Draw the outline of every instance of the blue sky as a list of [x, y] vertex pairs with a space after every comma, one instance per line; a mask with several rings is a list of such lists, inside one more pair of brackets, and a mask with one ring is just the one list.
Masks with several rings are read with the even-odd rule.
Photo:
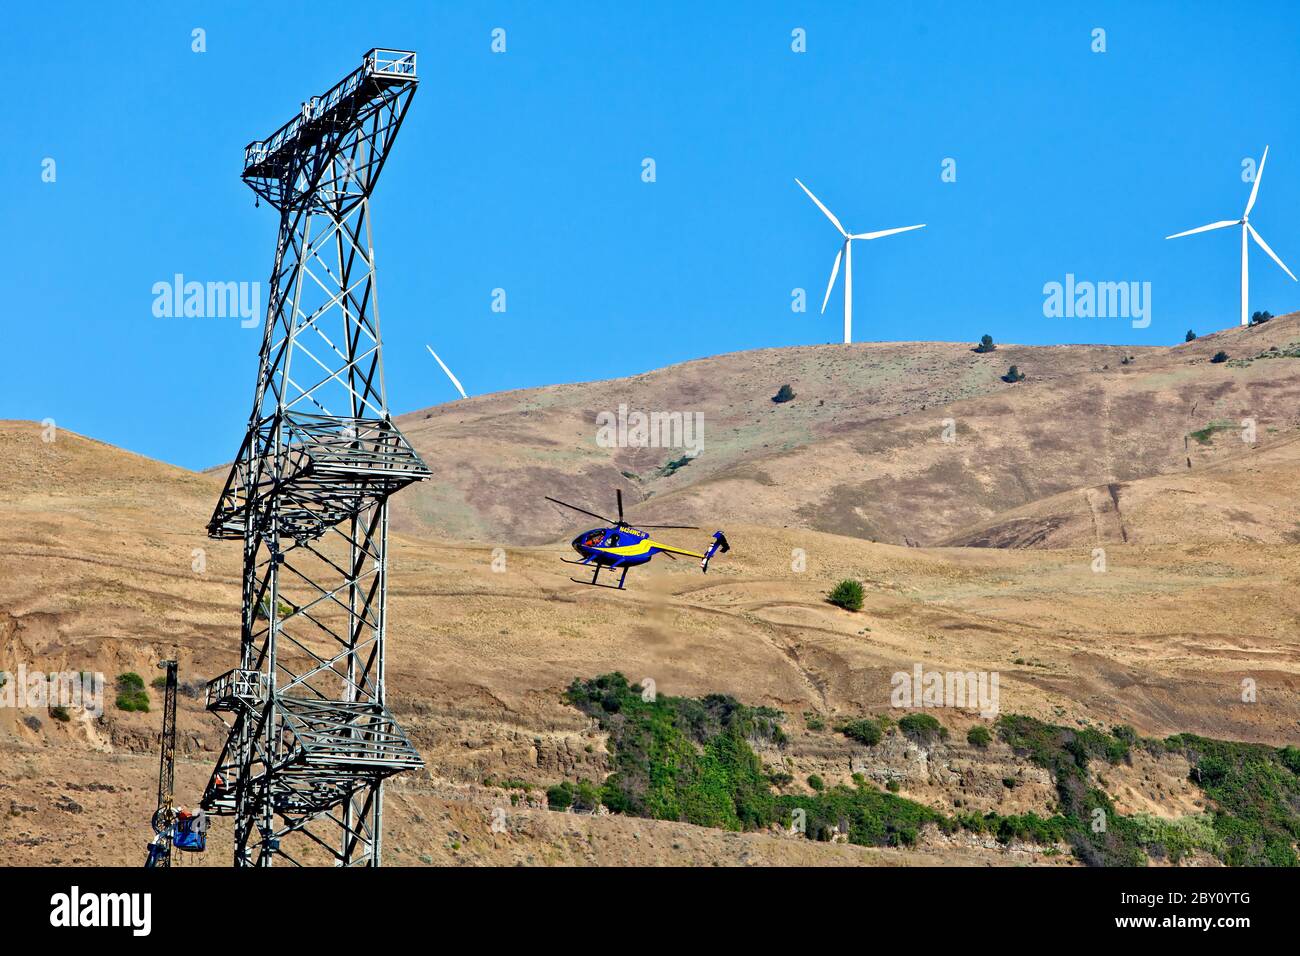
[[[268, 134], [354, 67], [371, 45], [417, 50], [421, 85], [373, 201], [389, 402], [395, 414], [451, 400], [456, 394], [423, 346], [432, 344], [472, 393], [624, 375], [719, 352], [835, 341], [841, 336], [840, 288], [824, 316], [817, 315], [838, 237], [793, 182], [798, 175], [856, 232], [926, 222], [928, 229], [855, 246], [855, 340], [975, 340], [1165, 344], [1236, 322], [1239, 251], [1233, 229], [1166, 243], [1163, 235], [1240, 214], [1248, 192], [1240, 162], [1272, 145], [1253, 223], [1294, 271], [1300, 264], [1300, 117], [1292, 100], [1300, 67], [1300, 14], [1292, 3], [674, 3], [631, 4], [495, 3], [318, 3], [133, 3], [125, 13], [86, 3], [23, 4], [6, 11], [0, 54], [20, 92], [0, 106], [6, 369], [0, 388], [0, 418], [55, 419], [61, 426], [190, 468], [217, 464], [235, 453], [251, 403], [259, 333], [232, 319], [155, 319], [152, 284], [173, 277], [267, 283], [277, 219], [239, 180], [243, 145]], [[1122, 318], [1044, 318], [1042, 285], [1070, 273], [1083, 280], [1151, 282], [1153, 323], [1143, 330]], [[1250, 306], [1279, 313], [1300, 307], [1300, 288], [1252, 246]], [[793, 288], [808, 289], [809, 312], [790, 311]], [[507, 53], [491, 53], [491, 30], [505, 28]], [[492, 312], [492, 289], [506, 289], [507, 313]], [[206, 30], [206, 53], [191, 52], [192, 29]], [[957, 182], [941, 181], [943, 159], [957, 160]], [[791, 51], [793, 29], [806, 30], [807, 53]], [[655, 159], [657, 182], [641, 181], [643, 158]], [[1106, 30], [1106, 53], [1091, 52], [1095, 27]], [[44, 158], [56, 160], [57, 181], [42, 182]]]

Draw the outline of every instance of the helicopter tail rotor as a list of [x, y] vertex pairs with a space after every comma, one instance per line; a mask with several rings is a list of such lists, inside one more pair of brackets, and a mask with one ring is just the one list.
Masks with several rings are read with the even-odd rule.
[[702, 560], [701, 564], [702, 572], [707, 573], [708, 565], [710, 560], [719, 549], [724, 553], [729, 552], [730, 548], [729, 544], [723, 532], [719, 530], [713, 534], [714, 541], [707, 550]]

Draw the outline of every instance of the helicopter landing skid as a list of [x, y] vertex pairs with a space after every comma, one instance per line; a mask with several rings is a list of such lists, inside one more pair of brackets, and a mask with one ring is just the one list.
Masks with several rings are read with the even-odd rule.
[[[618, 590], [623, 590], [625, 580], [629, 566], [624, 566], [617, 585], [604, 584], [598, 583], [598, 577], [600, 572], [604, 565], [596, 565], [592, 577], [589, 581], [572, 578], [569, 579], [575, 583]], [[576, 564], [581, 562], [566, 561], [566, 563]]]

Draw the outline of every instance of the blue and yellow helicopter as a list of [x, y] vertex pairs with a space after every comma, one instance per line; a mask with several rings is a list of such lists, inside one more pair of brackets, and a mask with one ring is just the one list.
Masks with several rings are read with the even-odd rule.
[[[631, 527], [624, 519], [622, 494], [621, 490], [617, 490], [618, 521], [616, 521], [545, 495], [547, 500], [606, 522], [609, 526], [585, 531], [572, 540], [571, 545], [583, 558], [577, 562], [564, 559], [565, 563], [593, 566], [593, 575], [590, 581], [571, 578], [576, 583], [622, 589], [628, 568], [648, 563], [656, 553], [664, 553], [674, 560], [676, 554], [700, 558], [702, 571], [707, 574], [709, 561], [717, 551], [728, 552], [730, 547], [722, 531], [714, 532], [713, 541], [704, 554], [675, 547], [652, 540], [644, 530]], [[617, 585], [599, 584], [598, 579], [601, 570], [606, 568], [622, 572]], [[656, 530], [669, 529], [699, 530], [696, 526], [662, 525], [647, 525], [642, 527]]]

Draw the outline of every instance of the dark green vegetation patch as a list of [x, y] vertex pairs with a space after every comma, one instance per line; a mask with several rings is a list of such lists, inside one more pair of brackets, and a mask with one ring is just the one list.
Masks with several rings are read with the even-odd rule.
[[[784, 746], [783, 713], [769, 708], [750, 707], [722, 694], [697, 699], [645, 694], [619, 673], [572, 682], [565, 699], [594, 719], [608, 735], [614, 770], [602, 785], [559, 783], [547, 792], [552, 808], [593, 809], [600, 804], [617, 813], [737, 830], [755, 830], [801, 823], [809, 839], [828, 840], [840, 833], [858, 845], [907, 846], [915, 843], [928, 823], [949, 834], [962, 830], [1044, 846], [1066, 844], [1088, 865], [1144, 865], [1151, 859], [1177, 861], [1198, 850], [1232, 865], [1299, 865], [1295, 846], [1300, 837], [1300, 748], [1242, 744], [1179, 734], [1163, 741], [1140, 739], [1130, 726], [1117, 726], [1109, 733], [1093, 728], [1070, 728], [1010, 714], [997, 721], [997, 732], [1020, 756], [1050, 772], [1059, 798], [1051, 816], [961, 812], [951, 817], [895, 794], [896, 780], [884, 791], [856, 773], [853, 786], [834, 785], [809, 777], [812, 794], [775, 794], [773, 787], [793, 784], [790, 773], [766, 770], [752, 747]], [[1092, 763], [1115, 765], [1127, 762], [1138, 747], [1153, 753], [1181, 753], [1192, 766], [1191, 776], [1213, 805], [1207, 813], [1173, 820], [1120, 814], [1089, 768]], [[911, 714], [899, 719], [897, 731], [926, 746], [946, 737], [948, 731], [929, 714]], [[888, 723], [879, 718], [862, 718], [835, 728], [853, 739], [872, 746]], [[973, 746], [988, 746], [987, 733], [970, 733]]]
[[134, 672], [125, 672], [117, 676], [116, 683], [118, 692], [115, 702], [118, 709], [128, 712], [150, 712], [149, 694], [144, 689], [144, 683], [140, 675]]

